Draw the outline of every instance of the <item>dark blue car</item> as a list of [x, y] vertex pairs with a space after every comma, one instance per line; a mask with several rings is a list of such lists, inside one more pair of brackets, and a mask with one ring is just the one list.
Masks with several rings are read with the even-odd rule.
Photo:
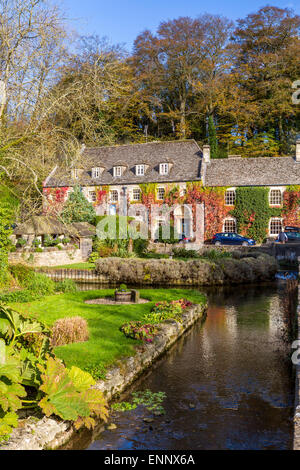
[[249, 246], [254, 245], [256, 244], [255, 240], [240, 235], [236, 233], [224, 232], [220, 233], [218, 233], [213, 236], [212, 241], [213, 244], [218, 246], [219, 245], [238, 245]]
[[[300, 243], [300, 233], [298, 232], [292, 232], [286, 231], [284, 232], [287, 237], [287, 238], [286, 242], [295, 243]], [[275, 241], [275, 242], [279, 242], [278, 236]]]

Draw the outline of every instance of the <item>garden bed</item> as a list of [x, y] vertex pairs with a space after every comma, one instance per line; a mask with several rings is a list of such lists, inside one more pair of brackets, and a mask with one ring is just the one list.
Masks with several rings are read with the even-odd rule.
[[[115, 315], [115, 309], [110, 306], [105, 307], [111, 311], [105, 315], [100, 315], [97, 305], [86, 306], [84, 296], [96, 296], [99, 292], [80, 293], [56, 296], [56, 302], [59, 296], [64, 303], [73, 303], [73, 313], [78, 315], [79, 304], [84, 307], [81, 311], [93, 309], [85, 316], [89, 317], [89, 324], [92, 338], [85, 343], [72, 344], [54, 349], [57, 355], [65, 349], [75, 347], [76, 355], [73, 360], [82, 354], [81, 360], [85, 361], [90, 340], [96, 342], [102, 353], [106, 352], [110, 345], [131, 344], [130, 353], [124, 354], [126, 348], [122, 347], [122, 357], [114, 351], [114, 360], [110, 361], [112, 366], [106, 374], [105, 379], [99, 380], [94, 387], [102, 391], [108, 400], [125, 389], [131, 383], [160, 356], [198, 319], [204, 315], [206, 308], [206, 301], [204, 296], [198, 292], [179, 289], [173, 289], [168, 291], [158, 290], [141, 291], [143, 295], [148, 297], [149, 303], [142, 306], [133, 305], [119, 306], [119, 314]], [[24, 420], [22, 427], [16, 428], [13, 432], [11, 439], [1, 448], [9, 450], [21, 450], [30, 449], [39, 450], [58, 447], [70, 439], [75, 431], [70, 422], [60, 421], [56, 419], [44, 417], [38, 420], [30, 418]], [[158, 300], [173, 300], [184, 296], [197, 303], [188, 307], [183, 311], [180, 323], [171, 319], [159, 325], [157, 334], [152, 343], [143, 343], [132, 340], [124, 335], [116, 325], [121, 325], [123, 321], [142, 319], [142, 314], [148, 313]], [[48, 316], [44, 310], [44, 304], [40, 301], [31, 303], [29, 309], [51, 325], [57, 316], [57, 309], [48, 309]], [[114, 326], [115, 339], [113, 343], [111, 336], [99, 335], [99, 331], [105, 322], [107, 331], [112, 332], [111, 326], [113, 320]], [[52, 297], [45, 298], [48, 308]], [[64, 316], [71, 316], [68, 308]], [[21, 310], [22, 304], [17, 304], [18, 309]], [[29, 307], [23, 304], [24, 310]], [[104, 295], [110, 292], [104, 291]], [[74, 366], [74, 360], [70, 363]], [[109, 352], [113, 355], [113, 351]]]

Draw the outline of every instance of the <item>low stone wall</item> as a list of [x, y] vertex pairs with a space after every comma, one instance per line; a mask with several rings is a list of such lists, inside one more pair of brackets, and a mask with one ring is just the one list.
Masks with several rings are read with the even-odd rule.
[[[159, 332], [152, 343], [148, 343], [138, 347], [135, 355], [119, 362], [116, 366], [108, 372], [106, 381], [98, 381], [94, 388], [101, 390], [108, 401], [123, 391], [157, 359], [173, 345], [196, 321], [204, 316], [206, 312], [207, 305], [194, 305], [186, 310], [183, 315], [183, 319], [182, 323], [171, 320], [165, 322], [160, 325]], [[22, 428], [18, 428], [14, 430], [10, 439], [6, 445], [0, 447], [0, 450], [33, 450], [54, 449], [61, 446], [67, 442], [76, 432], [73, 427], [69, 422], [59, 421], [55, 419], [45, 417], [37, 421], [32, 418], [28, 418]]]
[[71, 247], [69, 248], [60, 250], [56, 249], [48, 249], [40, 253], [33, 251], [18, 251], [9, 253], [9, 263], [12, 264], [21, 263], [25, 263], [35, 267], [46, 266], [56, 266], [74, 263], [82, 262], [86, 261], [86, 257], [83, 256], [81, 249], [75, 249]]
[[129, 285], [178, 285], [182, 286], [205, 285], [209, 286], [214, 285], [237, 284], [273, 280], [278, 269], [276, 259], [266, 254], [258, 254], [258, 256], [242, 254], [240, 259], [232, 258], [221, 258], [215, 261], [199, 259], [194, 259], [185, 261], [172, 259], [137, 259], [105, 258], [99, 259], [96, 263], [96, 271], [103, 281], [110, 284], [121, 283], [125, 283]]

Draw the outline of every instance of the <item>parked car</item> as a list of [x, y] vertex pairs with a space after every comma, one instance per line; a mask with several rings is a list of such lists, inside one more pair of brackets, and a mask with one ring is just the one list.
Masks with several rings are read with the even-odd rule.
[[300, 233], [300, 227], [290, 226], [286, 226], [284, 230], [286, 232], [296, 232]]
[[213, 236], [212, 241], [213, 244], [218, 246], [219, 245], [241, 245], [245, 246], [254, 245], [256, 244], [256, 241], [247, 237], [242, 236], [236, 233], [224, 232], [220, 233], [218, 233]]
[[[284, 232], [287, 237], [288, 238], [287, 243], [300, 243], [300, 232], [284, 231], [286, 232]], [[279, 241], [278, 236], [275, 241], [275, 242], [279, 243]]]

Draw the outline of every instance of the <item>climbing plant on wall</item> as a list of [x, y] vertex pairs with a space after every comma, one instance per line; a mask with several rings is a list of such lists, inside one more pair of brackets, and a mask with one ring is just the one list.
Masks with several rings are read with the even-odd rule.
[[268, 234], [269, 224], [270, 217], [281, 217], [282, 211], [282, 207], [269, 207], [269, 187], [240, 187], [236, 189], [236, 200], [234, 209], [231, 211], [231, 215], [235, 217], [237, 222], [237, 232], [254, 239], [259, 242], [262, 242]]
[[96, 200], [93, 205], [96, 206], [100, 205], [105, 201], [109, 190], [109, 186], [105, 185], [107, 186], [100, 186], [95, 188], [96, 196]]
[[204, 187], [201, 182], [191, 182], [187, 183], [187, 190], [184, 202], [192, 205], [193, 212], [194, 228], [195, 231], [196, 217], [195, 218], [196, 210], [196, 203], [204, 203], [205, 207], [205, 238], [207, 239], [211, 238], [216, 233], [222, 231], [223, 227], [223, 222], [230, 212], [232, 208], [231, 206], [225, 206], [225, 200], [224, 195], [227, 188], [225, 187]]
[[284, 224], [287, 225], [297, 226], [300, 222], [300, 213], [299, 209], [300, 205], [300, 185], [295, 185], [297, 186], [292, 186], [288, 187], [284, 193], [283, 198], [283, 208], [282, 213], [284, 220]]

